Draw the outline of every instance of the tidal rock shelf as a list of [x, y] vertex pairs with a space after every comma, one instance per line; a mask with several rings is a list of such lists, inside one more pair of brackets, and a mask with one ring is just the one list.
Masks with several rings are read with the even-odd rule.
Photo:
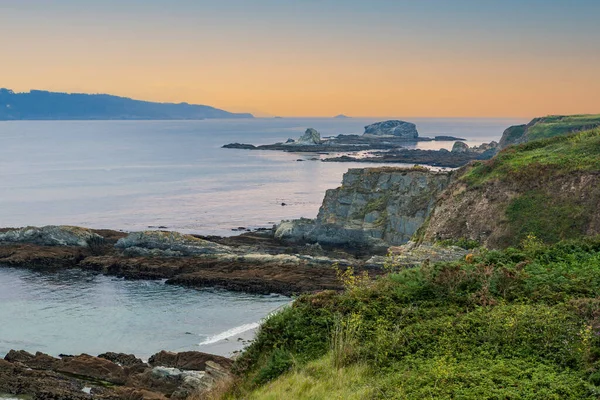
[[[354, 261], [351, 256], [349, 260], [328, 257], [317, 255], [310, 246], [285, 247], [261, 233], [247, 233], [236, 238], [214, 238], [210, 240], [174, 232], [153, 231], [128, 233], [105, 230], [101, 231], [82, 228], [56, 226], [39, 228], [3, 229], [4, 232], [12, 232], [11, 237], [20, 237], [20, 241], [13, 239], [9, 242], [0, 240], [0, 266], [50, 270], [65, 268], [77, 268], [129, 279], [167, 279], [168, 284], [179, 284], [197, 287], [213, 287], [236, 291], [264, 294], [274, 293], [288, 295], [327, 289], [341, 289], [331, 264], [348, 265]], [[72, 240], [97, 234], [102, 239], [75, 245], [52, 245], [29, 241], [30, 236], [38, 236], [50, 231], [73, 235]]]
[[421, 141], [464, 141], [465, 139], [448, 136], [437, 136], [433, 138], [419, 137], [416, 125], [405, 121], [391, 120], [366, 126], [363, 135], [347, 135], [341, 134], [335, 137], [323, 139], [318, 131], [310, 127], [299, 139], [289, 139], [284, 143], [279, 143], [256, 146], [251, 144], [233, 143], [227, 144], [222, 147], [224, 148], [251, 150], [273, 150], [291, 152], [351, 152], [369, 150], [389, 150], [402, 148], [409, 144]]
[[224, 357], [193, 351], [180, 353], [160, 352], [151, 357], [147, 363], [130, 354], [112, 353], [104, 353], [97, 357], [84, 354], [75, 356], [62, 354], [59, 359], [40, 352], [33, 354], [23, 351], [11, 350], [0, 362], [0, 392], [16, 396], [28, 396], [34, 399], [63, 399], [76, 400], [99, 399], [131, 399], [150, 400], [183, 399], [209, 391], [216, 383], [233, 378], [230, 372], [232, 360]]

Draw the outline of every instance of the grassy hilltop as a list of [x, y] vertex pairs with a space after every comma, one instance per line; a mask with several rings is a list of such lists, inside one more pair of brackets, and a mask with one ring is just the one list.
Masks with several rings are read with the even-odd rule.
[[[498, 249], [477, 248], [463, 260], [403, 269], [390, 260], [388, 274], [373, 280], [346, 271], [339, 274], [347, 289], [342, 293], [329, 291], [299, 297], [292, 306], [271, 317], [262, 325], [256, 340], [236, 362], [238, 378], [221, 398], [234, 399], [600, 399], [600, 235], [600, 128], [571, 129], [555, 135], [558, 125], [593, 117], [549, 117], [527, 129], [529, 135], [551, 136], [507, 148], [490, 161], [474, 163], [458, 172], [454, 182], [439, 201], [429, 223], [421, 233], [424, 239], [490, 245]], [[540, 126], [548, 126], [542, 135]]]
[[483, 252], [464, 261], [398, 271], [374, 281], [347, 278], [348, 286], [344, 293], [326, 292], [299, 297], [293, 306], [267, 320], [254, 343], [237, 363], [242, 377], [228, 398], [259, 399], [528, 399], [596, 399], [600, 394], [600, 270], [600, 239], [576, 242], [565, 242], [549, 248], [532, 239], [521, 249]]

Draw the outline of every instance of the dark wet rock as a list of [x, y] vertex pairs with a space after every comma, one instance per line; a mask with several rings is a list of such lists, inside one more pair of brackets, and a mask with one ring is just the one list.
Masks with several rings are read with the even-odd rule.
[[[162, 400], [167, 398], [183, 400], [192, 394], [200, 394], [204, 391], [208, 390], [220, 380], [230, 379], [231, 360], [219, 356], [203, 355], [203, 364], [198, 356], [184, 354], [180, 357], [175, 353], [169, 353], [175, 361], [184, 366], [202, 367], [201, 371], [159, 366], [153, 368], [143, 363], [124, 368], [106, 359], [83, 354], [78, 356], [68, 357], [60, 360], [41, 353], [32, 354], [20, 351], [10, 351], [8, 360], [0, 360], [0, 393], [29, 396], [34, 399], [59, 399], [63, 400], [96, 399], [110, 400], [117, 399]], [[104, 353], [108, 357], [130, 363], [136, 362], [134, 356], [114, 353]], [[38, 370], [40, 359], [52, 359], [53, 363], [46, 365]]]
[[408, 122], [396, 120], [389, 120], [369, 125], [365, 127], [364, 135], [381, 136], [394, 136], [406, 139], [414, 139], [418, 138], [418, 132], [415, 124]]
[[76, 267], [80, 261], [84, 259], [86, 254], [81, 247], [45, 246], [30, 244], [4, 244], [0, 246], [0, 264], [17, 267], [40, 268], [67, 268]]
[[436, 141], [464, 141], [467, 139], [462, 138], [458, 138], [453, 136], [443, 135], [438, 135], [440, 136], [435, 136], [434, 139]]
[[56, 372], [65, 373], [91, 378], [116, 384], [121, 385], [125, 384], [127, 380], [127, 376], [124, 369], [115, 363], [109, 360], [84, 354], [71, 358], [63, 359], [62, 362], [55, 367]]
[[230, 367], [232, 363], [232, 360], [228, 358], [196, 351], [190, 351], [177, 353], [164, 351], [162, 351], [151, 356], [148, 362], [154, 367], [158, 366], [189, 370], [204, 371], [206, 367], [206, 362], [211, 361], [216, 362], [223, 366]]
[[238, 149], [251, 150], [256, 149], [256, 146], [255, 146], [251, 144], [231, 143], [223, 146], [221, 147], [225, 148], [234, 149]]
[[446, 150], [397, 149], [385, 152], [374, 152], [370, 155], [365, 157], [360, 157], [344, 156], [327, 158], [322, 160], [324, 162], [350, 162], [371, 163], [375, 162], [384, 163], [422, 164], [439, 167], [456, 168], [463, 166], [474, 160], [486, 160], [492, 157], [494, 154], [469, 152], [450, 152]]
[[17, 351], [11, 349], [6, 355], [4, 359], [5, 360], [11, 363], [16, 363], [21, 364], [34, 369], [45, 370], [53, 370], [60, 361], [60, 359], [55, 358], [43, 353], [38, 352], [34, 355], [25, 351], [21, 350]]
[[116, 353], [112, 352], [108, 352], [98, 355], [98, 359], [99, 358], [105, 359], [122, 366], [127, 366], [146, 365], [143, 361], [132, 354]]

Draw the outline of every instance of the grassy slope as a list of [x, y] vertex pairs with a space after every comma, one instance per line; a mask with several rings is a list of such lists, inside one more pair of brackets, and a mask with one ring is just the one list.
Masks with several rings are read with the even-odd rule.
[[574, 238], [584, 235], [593, 215], [597, 212], [597, 206], [600, 189], [596, 187], [580, 188], [584, 193], [573, 190], [559, 190], [557, 185], [566, 178], [572, 178], [582, 173], [589, 174], [600, 174], [600, 127], [591, 130], [530, 142], [503, 150], [492, 160], [476, 163], [465, 172], [460, 179], [467, 184], [470, 191], [479, 191], [485, 185], [493, 181], [499, 181], [518, 190], [522, 193], [506, 205], [505, 214], [497, 217], [508, 221], [511, 238], [506, 244], [517, 245], [527, 234], [533, 234], [550, 244], [568, 238]]
[[526, 134], [528, 141], [549, 138], [570, 133], [573, 132], [585, 130], [600, 126], [600, 115], [572, 115], [570, 116], [550, 116], [542, 118], [536, 123], [528, 128]]
[[471, 186], [479, 185], [494, 179], [506, 180], [516, 178], [538, 178], [544, 175], [550, 175], [565, 174], [577, 171], [600, 171], [600, 127], [591, 130], [539, 140], [508, 148], [499, 153], [494, 159], [484, 162], [477, 162], [460, 178]]
[[485, 251], [464, 261], [400, 271], [373, 281], [356, 281], [343, 293], [326, 292], [300, 297], [293, 306], [267, 320], [254, 343], [237, 363], [241, 378], [229, 398], [260, 399], [358, 399], [381, 398], [416, 399], [428, 398], [445, 399], [595, 399], [600, 394], [600, 356], [600, 238], [574, 242], [563, 242], [550, 248], [533, 239], [526, 241], [522, 250]]

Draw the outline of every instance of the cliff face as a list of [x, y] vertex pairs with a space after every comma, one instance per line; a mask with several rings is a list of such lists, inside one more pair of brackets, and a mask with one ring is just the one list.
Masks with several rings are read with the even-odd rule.
[[562, 240], [600, 234], [600, 128], [570, 135], [535, 141], [506, 149], [489, 161], [475, 163], [458, 171], [453, 182], [440, 197], [432, 214], [420, 233], [421, 240], [428, 242], [449, 239], [456, 240], [461, 238], [476, 240], [490, 248], [501, 248], [517, 245], [530, 234], [547, 243], [552, 243]]
[[407, 242], [423, 223], [431, 211], [437, 197], [450, 182], [450, 174], [418, 168], [409, 169], [384, 167], [378, 168], [350, 169], [344, 176], [341, 187], [327, 191], [317, 218], [313, 220], [306, 219], [282, 222], [277, 228], [275, 236], [286, 241], [315, 243], [381, 250], [389, 246]]

